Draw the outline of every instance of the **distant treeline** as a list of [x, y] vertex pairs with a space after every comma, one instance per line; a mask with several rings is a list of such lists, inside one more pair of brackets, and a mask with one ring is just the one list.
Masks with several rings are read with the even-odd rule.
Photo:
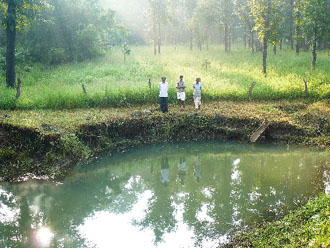
[[[17, 33], [15, 55], [17, 63], [40, 62], [46, 64], [56, 64], [95, 58], [101, 55], [105, 48], [123, 44], [129, 41], [128, 31], [124, 25], [119, 22], [115, 12], [111, 10], [105, 10], [98, 5], [98, 1], [90, 0], [46, 0], [38, 6], [31, 1], [20, 0], [16, 2], [16, 23]], [[8, 1], [2, 1], [2, 22], [5, 27], [0, 33], [1, 57], [1, 64], [5, 68], [6, 47], [6, 22], [8, 17], [7, 4]], [[35, 13], [18, 12], [25, 7], [19, 5], [19, 1], [22, 4], [29, 2], [29, 8]], [[38, 11], [33, 11], [34, 7]], [[29, 20], [29, 22], [24, 21]]]
[[316, 50], [322, 48], [330, 49], [330, 0], [148, 0], [150, 27], [150, 37], [153, 41], [154, 45], [154, 54], [161, 53], [161, 45], [166, 41], [174, 44], [181, 43], [190, 44], [191, 49], [196, 45], [201, 50], [205, 47], [207, 48], [211, 41], [224, 44], [225, 52], [230, 52], [232, 43], [239, 39], [246, 47], [249, 46], [252, 52], [259, 51], [263, 51], [263, 70], [266, 74], [267, 46], [272, 43], [275, 55], [278, 47], [282, 50], [282, 45], [286, 43], [299, 54], [301, 48], [307, 50], [312, 48], [313, 60], [312, 65], [315, 70], [316, 56]]
[[312, 46], [314, 39], [317, 43], [318, 48], [325, 49], [330, 49], [330, 0], [147, 0], [148, 4], [149, 28], [150, 39], [154, 41], [156, 53], [159, 48], [157, 47], [165, 43], [170, 44], [183, 43], [188, 44], [192, 47], [196, 46], [200, 49], [206, 48], [210, 42], [224, 44], [227, 52], [231, 51], [231, 44], [236, 41], [239, 41], [246, 46], [249, 46], [253, 52], [257, 50], [262, 50], [262, 45], [264, 38], [269, 43], [281, 48], [284, 43], [299, 53], [300, 48], [308, 49]]

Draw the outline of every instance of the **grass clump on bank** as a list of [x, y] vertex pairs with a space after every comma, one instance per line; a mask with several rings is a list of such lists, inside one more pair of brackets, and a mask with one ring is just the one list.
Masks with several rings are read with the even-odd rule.
[[[318, 57], [317, 71], [310, 71], [310, 53], [302, 52], [298, 57], [290, 50], [280, 51], [277, 56], [269, 54], [267, 78], [261, 71], [261, 52], [252, 56], [248, 50], [241, 48], [234, 48], [230, 54], [223, 53], [223, 47], [217, 46], [201, 52], [196, 50], [192, 51], [185, 47], [179, 47], [177, 51], [170, 47], [164, 47], [162, 54], [158, 56], [153, 56], [151, 47], [133, 47], [131, 55], [125, 63], [119, 50], [112, 50], [105, 57], [85, 62], [66, 64], [54, 67], [47, 67], [40, 65], [19, 69], [17, 74], [23, 81], [21, 96], [18, 100], [15, 99], [16, 91], [11, 89], [6, 89], [4, 83], [0, 87], [0, 109], [65, 109], [99, 107], [125, 107], [146, 104], [153, 104], [158, 102], [158, 91], [157, 87], [161, 76], [167, 76], [170, 85], [169, 100], [170, 104], [176, 102], [176, 95], [175, 84], [180, 74], [184, 74], [187, 85], [187, 99], [192, 99], [192, 85], [196, 77], [201, 77], [203, 85], [203, 101], [226, 100], [246, 100], [248, 96], [248, 90], [253, 81], [257, 83], [253, 93], [253, 98], [260, 100], [293, 99], [299, 99], [304, 97], [304, 80], [308, 80], [309, 94], [308, 99], [314, 100], [329, 99], [330, 95], [330, 59], [326, 54], [321, 52]], [[87, 94], [83, 93], [82, 82], [87, 90]], [[148, 83], [149, 78], [153, 81], [150, 90]], [[205, 61], [209, 62], [208, 68], [203, 67]]]
[[222, 247], [224, 248], [259, 247], [309, 247], [320, 248], [318, 247], [326, 248], [330, 246], [330, 194], [327, 195], [323, 194], [318, 198], [311, 200], [303, 207], [291, 213], [279, 221], [268, 223], [249, 231], [240, 233], [240, 234], [233, 238], [232, 242]]

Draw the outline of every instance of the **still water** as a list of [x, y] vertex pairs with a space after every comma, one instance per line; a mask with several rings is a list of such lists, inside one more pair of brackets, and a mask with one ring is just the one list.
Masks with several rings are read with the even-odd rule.
[[61, 181], [49, 182], [32, 180], [17, 184], [0, 184], [0, 247], [144, 247], [217, 247], [220, 242], [226, 242], [227, 234], [231, 229], [252, 224], [259, 221], [279, 218], [288, 211], [306, 202], [307, 198], [323, 190], [329, 190], [329, 173], [320, 169], [318, 165], [329, 160], [329, 154], [300, 148], [269, 145], [264, 146], [230, 143], [183, 143], [163, 146], [157, 145], [134, 149], [125, 154], [115, 154], [111, 157], [101, 159], [93, 164], [77, 168], [72, 175]]

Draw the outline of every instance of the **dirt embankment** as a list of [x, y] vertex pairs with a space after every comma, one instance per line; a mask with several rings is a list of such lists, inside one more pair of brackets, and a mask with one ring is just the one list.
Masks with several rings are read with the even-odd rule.
[[0, 113], [0, 180], [8, 181], [23, 180], [27, 177], [38, 176], [62, 177], [70, 173], [70, 169], [78, 163], [90, 160], [97, 155], [117, 151], [125, 151], [130, 147], [153, 143], [185, 141], [217, 140], [221, 141], [232, 140], [244, 142], [248, 142], [251, 134], [265, 121], [270, 124], [257, 142], [271, 142], [287, 144], [301, 144], [326, 149], [330, 148], [330, 138], [329, 109], [327, 104], [316, 105], [304, 104], [294, 105], [290, 103], [286, 104], [244, 103], [221, 102], [204, 106], [203, 112], [195, 113], [188, 108], [184, 113], [175, 108], [168, 114], [163, 114], [151, 109], [141, 108], [137, 110], [129, 109], [103, 109], [50, 112], [45, 111]]

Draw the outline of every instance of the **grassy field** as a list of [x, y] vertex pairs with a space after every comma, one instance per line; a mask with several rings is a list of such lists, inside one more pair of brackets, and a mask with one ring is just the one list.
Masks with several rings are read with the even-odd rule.
[[[187, 87], [187, 97], [191, 100], [192, 92], [192, 85], [196, 77], [201, 77], [203, 85], [203, 101], [226, 100], [245, 100], [248, 96], [248, 90], [253, 81], [257, 83], [253, 93], [254, 99], [265, 100], [288, 99], [299, 99], [304, 97], [304, 79], [308, 79], [309, 93], [310, 100], [330, 99], [330, 56], [325, 52], [319, 52], [316, 71], [311, 71], [311, 53], [304, 52], [297, 56], [293, 51], [287, 50], [279, 51], [275, 57], [269, 50], [268, 73], [266, 78], [261, 71], [261, 53], [252, 55], [248, 49], [234, 47], [230, 54], [225, 54], [223, 47], [212, 47], [207, 51], [191, 51], [185, 47], [180, 47], [175, 51], [173, 47], [164, 47], [161, 56], [154, 56], [151, 47], [132, 47], [132, 53], [124, 63], [121, 51], [115, 49], [111, 51], [104, 57], [96, 60], [50, 67], [39, 65], [20, 67], [17, 71], [17, 76], [22, 78], [22, 89], [21, 98], [15, 100], [16, 90], [6, 88], [3, 82], [0, 86], [0, 109], [65, 109], [95, 107], [110, 107], [127, 106], [158, 103], [158, 93], [157, 86], [161, 76], [166, 76], [170, 85], [169, 102], [175, 102], [175, 84], [180, 74], [184, 74]], [[87, 95], [83, 93], [81, 83], [86, 85]], [[149, 90], [148, 79], [152, 79], [152, 86]], [[202, 65], [209, 64], [207, 69]], [[1, 81], [5, 81], [2, 74]]]

